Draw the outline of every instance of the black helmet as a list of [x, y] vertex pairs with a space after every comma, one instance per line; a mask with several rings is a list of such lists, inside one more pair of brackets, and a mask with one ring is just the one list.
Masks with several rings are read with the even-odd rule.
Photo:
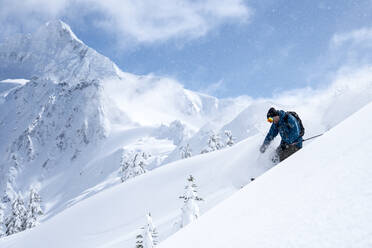
[[279, 115], [279, 113], [276, 109], [275, 111], [275, 108], [271, 107], [268, 112], [267, 114], [267, 118], [277, 116]]

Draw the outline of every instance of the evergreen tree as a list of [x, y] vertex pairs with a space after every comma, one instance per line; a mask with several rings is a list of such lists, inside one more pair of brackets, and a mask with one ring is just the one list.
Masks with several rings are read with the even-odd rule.
[[2, 203], [0, 203], [0, 237], [4, 236], [5, 234], [5, 229], [4, 225], [5, 219], [5, 205]]
[[183, 227], [192, 222], [196, 220], [199, 216], [199, 208], [197, 203], [198, 201], [202, 201], [203, 199], [197, 196], [197, 189], [196, 191], [197, 186], [196, 186], [194, 177], [191, 174], [187, 180], [188, 182], [185, 188], [185, 192], [184, 195], [179, 197], [180, 198], [184, 200], [184, 204], [181, 210], [182, 210], [182, 220], [181, 227]]
[[6, 235], [11, 235], [17, 233], [26, 229], [27, 211], [24, 205], [24, 202], [21, 196], [18, 196], [16, 200], [12, 203], [12, 211], [11, 216], [7, 218], [5, 223], [6, 229]]
[[158, 243], [158, 233], [153, 223], [152, 218], [150, 213], [146, 216], [147, 218], [147, 224], [142, 228], [142, 233], [136, 236], [136, 248], [151, 248], [155, 247]]
[[41, 198], [37, 191], [34, 189], [32, 189], [30, 193], [30, 196], [28, 209], [26, 223], [26, 228], [31, 228], [37, 225], [38, 223], [38, 217], [43, 214], [43, 212], [41, 208]]
[[217, 134], [213, 132], [209, 137], [207, 144], [207, 147], [202, 150], [201, 153], [206, 153], [222, 149], [225, 146], [221, 143], [220, 139], [220, 136]]
[[230, 146], [234, 145], [234, 137], [232, 136], [232, 132], [229, 130], [225, 130], [225, 132], [224, 132], [227, 137], [226, 146]]
[[17, 193], [14, 190], [10, 179], [6, 183], [5, 187], [4, 194], [1, 200], [4, 203], [10, 203], [14, 201], [17, 197]]
[[136, 237], [136, 248], [144, 248], [143, 243], [143, 239], [142, 232], [140, 235], [139, 233]]
[[183, 159], [188, 158], [192, 156], [192, 152], [190, 147], [188, 143], [186, 146], [182, 146], [180, 149], [181, 157]]
[[125, 150], [122, 155], [122, 158], [120, 163], [121, 167], [120, 171], [121, 175], [121, 181], [123, 182], [129, 179], [142, 174], [146, 172], [145, 165], [146, 167], [145, 159], [146, 161], [147, 155], [144, 153], [135, 153], [132, 156], [125, 153]]

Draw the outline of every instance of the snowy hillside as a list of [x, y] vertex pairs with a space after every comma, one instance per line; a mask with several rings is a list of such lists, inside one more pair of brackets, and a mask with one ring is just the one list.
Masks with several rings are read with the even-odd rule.
[[[199, 195], [205, 200], [200, 205], [202, 214], [219, 202], [249, 183], [251, 178], [261, 174], [272, 166], [267, 157], [269, 154], [261, 155], [257, 153], [257, 148], [262, 139], [262, 136], [255, 136], [228, 149], [213, 153], [198, 156], [169, 164], [104, 191], [74, 205], [54, 217], [47, 220], [38, 227], [4, 238], [0, 242], [0, 246], [6, 248], [14, 247], [33, 246], [41, 248], [46, 247], [68, 247], [72, 248], [97, 247], [133, 247], [135, 243], [135, 237], [145, 222], [146, 213], [151, 212], [155, 224], [158, 228], [161, 241], [178, 229], [175, 224], [180, 221], [182, 202], [179, 198], [183, 193], [187, 177], [192, 174], [196, 179], [199, 190]], [[98, 185], [84, 193], [90, 195], [105, 185]]]
[[[6, 202], [15, 200], [17, 194], [26, 196], [31, 188], [37, 188], [42, 196], [45, 203], [46, 219], [68, 206], [90, 195], [83, 193], [99, 184], [106, 185], [100, 189], [119, 183], [119, 174], [122, 158], [136, 152], [146, 154], [146, 170], [160, 166], [168, 155], [183, 139], [187, 138], [207, 122], [225, 122], [231, 120], [246, 104], [230, 100], [220, 100], [216, 98], [187, 90], [173, 79], [156, 77], [152, 75], [140, 76], [122, 72], [109, 59], [90, 48], [77, 38], [68, 25], [60, 21], [50, 21], [33, 34], [12, 37], [0, 46], [0, 79], [5, 78], [0, 83], [1, 96], [0, 105], [0, 197]], [[25, 80], [13, 80], [8, 78], [25, 78]]]
[[372, 243], [370, 232], [372, 228], [372, 202], [371, 198], [372, 190], [372, 169], [371, 165], [372, 155], [372, 131], [370, 127], [372, 108], [372, 102], [301, 151], [257, 179], [242, 190], [201, 217], [198, 222], [185, 228], [161, 244], [160, 247], [307, 247], [370, 247]]
[[[316, 244], [322, 247], [350, 247], [350, 244], [357, 243], [357, 247], [368, 247], [369, 238], [363, 239], [370, 229], [371, 203], [366, 196], [371, 193], [369, 184], [372, 173], [369, 167], [371, 156], [370, 150], [372, 134], [369, 127], [369, 114], [372, 109], [372, 103], [284, 162], [258, 178], [236, 194], [202, 216], [196, 224], [192, 224], [162, 243], [160, 247], [211, 247], [240, 247], [242, 243], [265, 247], [287, 247], [292, 244], [296, 247], [312, 247]], [[200, 204], [202, 214], [250, 182], [250, 178], [259, 176], [273, 165], [268, 160], [269, 154], [260, 155], [256, 150], [264, 137], [257, 135], [227, 149], [172, 163], [93, 196], [71, 207], [37, 227], [1, 240], [0, 245], [7, 248], [28, 246], [49, 247], [52, 242], [53, 247], [134, 247], [135, 237], [145, 223], [145, 214], [150, 211], [159, 232], [161, 241], [178, 229], [175, 225], [180, 219], [182, 202], [178, 197], [182, 194], [186, 179], [191, 173], [196, 179], [198, 194], [205, 199]]]

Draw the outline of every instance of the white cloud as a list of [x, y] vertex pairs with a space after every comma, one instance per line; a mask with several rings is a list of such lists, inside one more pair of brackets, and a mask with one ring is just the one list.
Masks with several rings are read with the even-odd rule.
[[226, 1], [210, 0], [199, 1], [185, 0], [159, 0], [155, 1], [139, 0], [128, 0], [124, 2], [119, 0], [109, 0], [105, 1], [91, 0], [85, 0], [87, 3], [95, 6], [95, 10], [101, 12], [105, 18], [98, 21], [100, 25], [124, 37], [130, 37], [139, 42], [149, 43], [159, 41], [164, 41], [172, 38], [179, 37], [196, 38], [204, 35], [209, 31], [223, 22], [231, 20], [240, 21], [247, 21], [251, 14], [250, 9], [244, 4], [242, 0], [230, 0]]
[[[141, 0], [107, 0], [103, 1], [99, 0], [82, 0], [78, 1], [68, 0], [28, 0], [22, 1], [0, 0], [0, 6], [2, 6], [0, 13], [0, 22], [6, 25], [0, 29], [4, 30], [11, 25], [15, 25], [22, 26], [21, 30], [46, 21], [51, 18], [57, 18], [66, 17], [78, 21], [87, 20], [91, 23], [114, 33], [119, 38], [126, 38], [141, 43], [146, 43], [161, 42], [180, 37], [190, 39], [201, 37], [222, 23], [229, 22], [247, 22], [252, 14], [251, 9], [245, 4], [244, 0], [228, 0], [224, 1], [212, 0], [203, 0], [199, 1], [189, 0], [159, 0], [155, 1]], [[83, 18], [89, 14], [89, 18], [85, 19]]]
[[320, 84], [330, 80], [329, 79], [339, 73], [339, 71], [344, 71], [346, 67], [349, 70], [356, 70], [359, 68], [371, 67], [372, 63], [372, 27], [362, 27], [346, 32], [340, 32], [332, 35], [328, 42], [328, 49], [323, 51], [323, 52], [313, 64], [307, 66], [303, 70], [307, 72], [307, 76], [306, 80], [310, 83], [316, 82]]
[[347, 43], [351, 43], [351, 45], [366, 45], [371, 44], [372, 38], [372, 28], [366, 27], [364, 28], [363, 28], [344, 33], [336, 34], [332, 37], [331, 42], [331, 47], [334, 48], [338, 48], [343, 45]]
[[227, 91], [227, 86], [224, 80], [222, 79], [214, 83], [208, 85], [206, 86], [208, 87], [199, 89], [200, 92], [210, 95], [217, 96], [221, 93], [225, 93], [223, 92]]

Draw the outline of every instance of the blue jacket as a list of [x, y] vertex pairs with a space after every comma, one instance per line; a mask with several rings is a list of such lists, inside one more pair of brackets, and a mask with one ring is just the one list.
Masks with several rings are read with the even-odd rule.
[[278, 134], [279, 133], [282, 139], [281, 141], [281, 145], [291, 144], [295, 142], [298, 142], [297, 146], [298, 148], [302, 148], [302, 143], [303, 139], [300, 135], [300, 127], [298, 122], [296, 118], [290, 114], [288, 114], [288, 122], [283, 119], [287, 115], [285, 111], [281, 110], [279, 112], [280, 119], [278, 123], [279, 124], [272, 123], [271, 127], [264, 141], [264, 145], [268, 146], [270, 143]]

